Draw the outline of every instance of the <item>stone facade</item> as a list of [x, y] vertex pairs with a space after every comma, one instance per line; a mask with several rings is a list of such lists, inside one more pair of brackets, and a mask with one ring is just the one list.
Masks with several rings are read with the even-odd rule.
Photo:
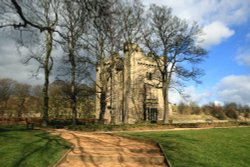
[[113, 55], [110, 60], [106, 61], [105, 66], [101, 69], [100, 66], [97, 66], [96, 78], [96, 88], [97, 92], [96, 99], [96, 117], [99, 118], [100, 112], [100, 100], [101, 96], [99, 92], [101, 83], [100, 81], [101, 75], [105, 75], [100, 71], [102, 70], [106, 70], [105, 74], [107, 79], [107, 83], [106, 110], [104, 117], [107, 123], [115, 123], [113, 124], [127, 123], [131, 124], [139, 122], [148, 121], [153, 122], [158, 121], [163, 119], [163, 109], [162, 94], [161, 89], [157, 89], [154, 85], [160, 84], [157, 80], [159, 76], [156, 64], [151, 57], [145, 55], [139, 46], [135, 44], [126, 44], [124, 47], [124, 55], [122, 59], [119, 55]]

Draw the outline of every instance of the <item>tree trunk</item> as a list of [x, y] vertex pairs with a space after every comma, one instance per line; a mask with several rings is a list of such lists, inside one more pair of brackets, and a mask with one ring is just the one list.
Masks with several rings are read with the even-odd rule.
[[163, 82], [162, 88], [163, 102], [163, 122], [164, 124], [168, 123], [168, 115], [169, 117], [168, 105], [169, 101], [168, 100], [168, 86], [166, 82], [167, 81]]
[[48, 77], [49, 75], [47, 70], [44, 70], [45, 77], [45, 81], [43, 87], [43, 126], [47, 126], [48, 122], [48, 116], [49, 102], [48, 89], [49, 81], [49, 77]]
[[24, 105], [25, 101], [25, 97], [21, 97], [19, 100], [18, 109], [17, 108], [16, 119], [16, 125], [19, 125], [19, 121], [20, 121], [24, 112], [25, 106]]
[[20, 119], [21, 118], [24, 111], [25, 106], [24, 105], [25, 101], [25, 97], [21, 97], [23, 98], [19, 99], [20, 101], [18, 110], [17, 114], [17, 118]]
[[106, 104], [107, 106], [106, 101], [106, 91], [101, 90], [100, 105], [100, 111], [99, 120], [100, 122], [104, 122], [104, 117], [106, 110]]
[[72, 85], [71, 89], [72, 93], [71, 101], [72, 111], [72, 125], [76, 125], [77, 123], [77, 102], [75, 94], [75, 85]]
[[48, 112], [49, 108], [49, 97], [48, 93], [49, 83], [49, 77], [51, 68], [49, 64], [50, 56], [51, 58], [52, 46], [52, 32], [48, 32], [47, 36], [46, 37], [46, 56], [44, 62], [44, 71], [45, 79], [43, 87], [43, 126], [47, 126], [48, 124], [48, 120], [49, 116]]
[[76, 90], [76, 81], [75, 83], [76, 77], [76, 68], [75, 57], [73, 53], [70, 53], [69, 58], [70, 58], [71, 68], [72, 68], [71, 71], [71, 101], [72, 117], [72, 125], [76, 125], [77, 115], [77, 107]]

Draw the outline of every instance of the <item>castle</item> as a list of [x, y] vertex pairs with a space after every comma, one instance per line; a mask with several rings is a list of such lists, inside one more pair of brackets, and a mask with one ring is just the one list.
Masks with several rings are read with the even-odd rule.
[[104, 118], [107, 123], [119, 124], [122, 123], [127, 123], [131, 124], [146, 121], [152, 122], [156, 122], [163, 119], [163, 104], [162, 93], [161, 89], [158, 89], [154, 86], [160, 83], [157, 79], [159, 77], [159, 73], [157, 69], [156, 63], [152, 57], [145, 55], [141, 48], [136, 44], [124, 44], [124, 55], [125, 56], [121, 57], [117, 54], [112, 55], [110, 59], [106, 61], [104, 67], [97, 66], [96, 71], [96, 117], [99, 118], [101, 110], [100, 104], [101, 96], [101, 91], [100, 87], [105, 85], [102, 85], [101, 78], [105, 76], [107, 82], [105, 83], [107, 87], [105, 99], [106, 101]]

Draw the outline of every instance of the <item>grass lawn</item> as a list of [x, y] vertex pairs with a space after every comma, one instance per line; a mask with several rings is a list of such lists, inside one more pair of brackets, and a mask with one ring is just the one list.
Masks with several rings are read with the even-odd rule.
[[130, 136], [138, 138], [149, 139], [159, 142], [162, 146], [167, 156], [173, 167], [250, 167], [250, 127], [244, 127], [242, 128], [215, 129], [199, 130], [173, 131], [149, 132], [133, 132], [119, 133], [119, 135]]
[[20, 127], [0, 127], [0, 166], [7, 167], [42, 167], [53, 166], [57, 160], [59, 160], [66, 150], [70, 149], [70, 144], [69, 144], [58, 137], [52, 136], [45, 132], [40, 130], [28, 130], [24, 127], [18, 126]]

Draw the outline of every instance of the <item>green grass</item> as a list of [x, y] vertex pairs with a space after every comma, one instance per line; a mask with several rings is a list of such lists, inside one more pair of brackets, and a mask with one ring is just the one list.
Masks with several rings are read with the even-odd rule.
[[24, 127], [18, 126], [20, 127], [0, 127], [0, 166], [7, 167], [42, 167], [53, 166], [61, 157], [65, 152], [67, 150], [70, 148], [70, 144], [63, 140], [58, 137], [52, 136], [45, 132], [40, 130], [28, 130]]
[[144, 139], [148, 139], [153, 140], [160, 143], [163, 147], [164, 151], [167, 156], [173, 167], [249, 167], [250, 163], [250, 127], [245, 127], [243, 128], [215, 129], [199, 130], [176, 131], [146, 132], [133, 132], [119, 133], [119, 135], [134, 137]]

